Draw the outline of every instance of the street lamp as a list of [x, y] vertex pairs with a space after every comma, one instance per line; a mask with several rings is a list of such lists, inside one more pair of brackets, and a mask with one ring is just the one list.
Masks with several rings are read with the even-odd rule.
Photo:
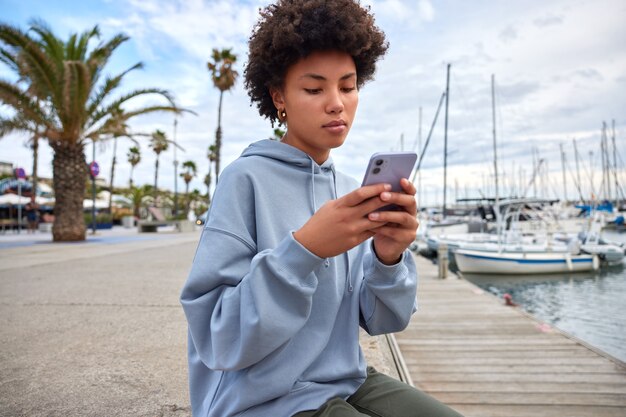
[[177, 119], [175, 116], [174, 121], [173, 141], [174, 143], [174, 163], [173, 161], [174, 167], [174, 217], [176, 218], [178, 214], [178, 203], [177, 182], [178, 175], [177, 170], [178, 165], [177, 156], [177, 145], [176, 141], [177, 123]]

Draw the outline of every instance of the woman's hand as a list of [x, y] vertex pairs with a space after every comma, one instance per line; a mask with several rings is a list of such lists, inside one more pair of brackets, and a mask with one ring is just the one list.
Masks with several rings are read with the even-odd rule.
[[389, 193], [380, 197], [388, 204], [392, 203], [402, 208], [404, 210], [396, 211], [385, 211], [369, 213], [368, 218], [372, 221], [381, 222], [385, 224], [374, 230], [374, 249], [379, 260], [383, 263], [389, 265], [395, 264], [399, 261], [402, 254], [415, 239], [417, 230], [419, 224], [417, 220], [417, 206], [415, 198], [416, 189], [412, 183], [406, 179], [401, 179], [401, 186], [406, 194], [400, 193]]
[[[390, 203], [402, 200], [405, 206], [409, 197], [401, 199], [402, 194], [390, 192], [391, 188], [390, 184], [377, 184], [362, 187], [338, 199], [329, 201], [322, 206], [302, 227], [294, 233], [294, 238], [311, 252], [322, 258], [334, 257], [358, 245], [379, 232], [386, 221], [382, 212], [380, 221], [367, 216], [377, 209]], [[413, 206], [414, 211], [416, 206], [414, 201]], [[388, 253], [388, 249], [383, 253]]]

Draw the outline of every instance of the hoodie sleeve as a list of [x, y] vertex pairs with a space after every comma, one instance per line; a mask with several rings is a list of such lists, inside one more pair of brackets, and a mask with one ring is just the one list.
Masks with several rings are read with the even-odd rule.
[[245, 368], [257, 363], [290, 340], [304, 325], [310, 314], [313, 295], [317, 287], [317, 279], [313, 272], [323, 261], [298, 243], [290, 232], [275, 248], [257, 253], [253, 225], [254, 212], [252, 183], [239, 175], [231, 175], [224, 171], [215, 196], [207, 224], [202, 234], [190, 273], [181, 293], [181, 301], [188, 323], [191, 342], [204, 364], [211, 369], [234, 370]]
[[417, 273], [415, 263], [409, 251], [405, 251], [400, 261], [394, 265], [385, 265], [378, 260], [370, 246], [369, 250], [364, 259], [364, 276], [360, 294], [361, 326], [371, 335], [376, 335], [401, 331], [408, 325], [411, 315], [416, 311], [417, 305], [416, 299], [417, 279]]

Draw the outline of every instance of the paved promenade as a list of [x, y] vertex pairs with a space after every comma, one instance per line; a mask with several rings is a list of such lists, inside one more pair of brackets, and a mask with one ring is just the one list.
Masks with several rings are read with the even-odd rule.
[[199, 233], [175, 233], [141, 234], [123, 230], [100, 232], [83, 243], [52, 244], [50, 235], [0, 235], [0, 416], [190, 416], [187, 385], [186, 344], [186, 323], [178, 298], [193, 256]]

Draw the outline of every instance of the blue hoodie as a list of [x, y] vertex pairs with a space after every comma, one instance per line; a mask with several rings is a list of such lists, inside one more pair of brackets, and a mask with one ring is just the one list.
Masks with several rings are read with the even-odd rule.
[[305, 153], [287, 144], [266, 140], [252, 144], [221, 175], [188, 279], [182, 291], [181, 300], [189, 325], [188, 352], [191, 403], [194, 416], [226, 417], [233, 416], [260, 417], [288, 417], [300, 411], [316, 409], [333, 397], [350, 397], [366, 379], [366, 365], [359, 343], [359, 324], [371, 335], [400, 331], [406, 327], [415, 308], [417, 277], [415, 264], [407, 251], [397, 265], [387, 266], [377, 260], [368, 241], [339, 256], [327, 259], [319, 258], [297, 242], [292, 236], [326, 201], [340, 197], [360, 186], [354, 179], [336, 172], [330, 159], [320, 166]]

